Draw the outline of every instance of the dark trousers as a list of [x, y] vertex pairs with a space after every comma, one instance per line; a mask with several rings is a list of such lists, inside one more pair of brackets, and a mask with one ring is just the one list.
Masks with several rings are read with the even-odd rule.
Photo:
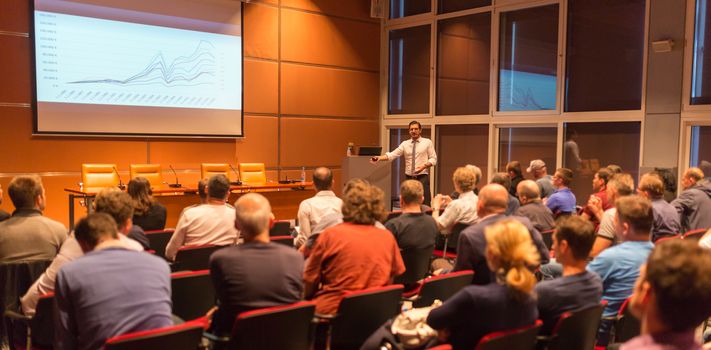
[[417, 180], [422, 183], [424, 191], [424, 200], [423, 204], [429, 206], [431, 206], [431, 195], [429, 175], [427, 174], [421, 174], [419, 175], [413, 176], [405, 175], [406, 179], [412, 179]]

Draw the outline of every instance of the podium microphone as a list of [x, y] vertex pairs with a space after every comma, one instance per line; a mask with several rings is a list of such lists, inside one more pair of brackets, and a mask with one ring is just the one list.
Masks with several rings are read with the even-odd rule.
[[171, 188], [181, 188], [182, 186], [179, 182], [177, 174], [172, 165], [169, 165], [169, 167], [173, 173], [175, 177], [175, 183], [174, 183], [167, 185]]
[[231, 169], [237, 176], [237, 181], [230, 182], [230, 186], [231, 185], [239, 186], [243, 184], [242, 183], [240, 178], [240, 174], [229, 162], [228, 165]]
[[126, 189], [126, 185], [124, 184], [120, 175], [118, 171], [114, 165], [113, 168], [113, 169], [117, 176], [119, 180], [119, 183], [117, 187], [122, 190], [124, 190]]

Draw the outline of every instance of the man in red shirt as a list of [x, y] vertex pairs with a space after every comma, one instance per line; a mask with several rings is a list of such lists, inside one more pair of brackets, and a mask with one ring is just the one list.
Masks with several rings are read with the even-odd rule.
[[612, 175], [610, 171], [606, 168], [600, 168], [595, 174], [592, 181], [592, 185], [594, 193], [591, 195], [587, 204], [582, 213], [582, 216], [595, 224], [596, 231], [600, 221], [596, 214], [597, 203], [602, 209], [600, 215], [606, 210], [614, 206], [614, 203], [609, 203], [606, 192], [607, 184], [608, 181]]

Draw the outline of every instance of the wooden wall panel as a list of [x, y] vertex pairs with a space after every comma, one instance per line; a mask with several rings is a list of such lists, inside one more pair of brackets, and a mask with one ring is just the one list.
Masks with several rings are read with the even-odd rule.
[[2, 0], [0, 3], [0, 31], [4, 31], [22, 33], [28, 33], [31, 15], [30, 12], [30, 2], [34, 0]]
[[244, 12], [243, 16], [244, 20], [243, 30], [244, 36], [244, 55], [247, 57], [255, 57], [271, 59], [278, 59], [278, 10], [276, 7], [263, 5], [255, 3], [253, 4], [244, 4], [243, 8]]
[[150, 152], [149, 162], [160, 163], [166, 168], [171, 164], [177, 169], [191, 169], [199, 171], [201, 163], [230, 163], [235, 164], [236, 160], [235, 155], [235, 140], [224, 140], [166, 141], [155, 140], [149, 142]]
[[281, 49], [282, 59], [287, 61], [329, 65], [379, 71], [379, 34], [380, 28], [378, 24], [332, 17], [292, 10], [282, 9]]
[[0, 102], [11, 103], [30, 103], [32, 98], [31, 81], [32, 72], [30, 54], [30, 39], [25, 37], [16, 36], [0, 35], [0, 47], [2, 47], [0, 57], [0, 75], [2, 78], [0, 85]]
[[334, 1], [332, 0], [282, 0], [281, 4], [284, 7], [294, 8], [326, 14], [372, 21], [378, 23], [376, 19], [370, 18], [370, 1], [366, 0]]
[[247, 58], [244, 62], [244, 109], [245, 113], [265, 113], [274, 114], [278, 113], [278, 102], [279, 98], [278, 93], [278, 64], [274, 62], [260, 60], [256, 60]]
[[236, 155], [239, 162], [263, 162], [267, 168], [278, 167], [278, 118], [270, 116], [245, 116], [245, 133], [246, 137], [236, 141]]
[[378, 93], [379, 75], [375, 73], [321, 67], [290, 64], [282, 64], [281, 85], [282, 114], [353, 117], [378, 120]]

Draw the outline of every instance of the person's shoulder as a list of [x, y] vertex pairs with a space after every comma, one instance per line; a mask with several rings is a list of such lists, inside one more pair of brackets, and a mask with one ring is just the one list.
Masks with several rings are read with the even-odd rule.
[[66, 231], [66, 229], [65, 225], [58, 221], [43, 215], [39, 216], [38, 215], [38, 219], [48, 225], [52, 227], [52, 229]]

